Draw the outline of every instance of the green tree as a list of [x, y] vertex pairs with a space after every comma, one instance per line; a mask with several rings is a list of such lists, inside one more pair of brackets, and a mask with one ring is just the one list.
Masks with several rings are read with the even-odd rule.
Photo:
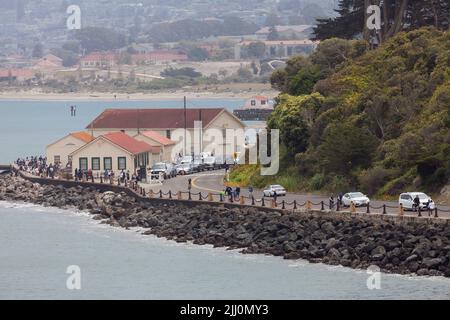
[[372, 161], [377, 145], [377, 141], [368, 131], [348, 123], [339, 122], [330, 126], [326, 131], [322, 143], [318, 149], [319, 158], [320, 163], [325, 170], [329, 172], [347, 175], [353, 170], [362, 168], [364, 169], [369, 167]]
[[269, 33], [267, 37], [267, 40], [272, 41], [281, 39], [280, 38], [280, 36], [277, 30], [276, 26], [271, 26], [269, 30]]
[[190, 60], [197, 61], [204, 61], [208, 59], [209, 57], [209, 53], [206, 49], [197, 47], [194, 47], [188, 51], [188, 56]]
[[247, 48], [246, 47], [248, 57], [252, 58], [256, 58], [260, 59], [264, 57], [266, 49], [266, 44], [265, 46], [264, 42], [259, 41], [257, 42], [253, 42], [248, 45]]
[[127, 45], [126, 37], [124, 35], [117, 32], [111, 29], [99, 27], [87, 27], [76, 31], [75, 38], [80, 41], [82, 48], [86, 50], [87, 54], [96, 51], [107, 51], [115, 49], [121, 48]]

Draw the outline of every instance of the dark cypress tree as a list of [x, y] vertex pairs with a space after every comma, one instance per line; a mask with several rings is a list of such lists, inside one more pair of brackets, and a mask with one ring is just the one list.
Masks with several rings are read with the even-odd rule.
[[373, 4], [381, 6], [382, 26], [377, 35], [380, 41], [390, 38], [400, 31], [408, 31], [425, 26], [433, 26], [439, 29], [444, 30], [448, 29], [450, 16], [450, 2], [447, 0], [339, 0], [339, 8], [335, 11], [339, 14], [336, 18], [322, 19], [318, 19], [313, 35], [313, 40], [322, 40], [334, 37], [350, 39], [362, 34], [367, 38], [369, 32], [364, 32], [366, 11], [366, 6]]

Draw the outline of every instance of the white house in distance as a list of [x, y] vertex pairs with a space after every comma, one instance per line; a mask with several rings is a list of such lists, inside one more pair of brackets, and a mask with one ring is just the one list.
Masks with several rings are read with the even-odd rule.
[[269, 97], [265, 96], [257, 95], [259, 96], [254, 96], [245, 102], [244, 108], [249, 109], [255, 109], [253, 108], [262, 109], [273, 109], [274, 104], [272, 103], [274, 102], [269, 99]]
[[[202, 121], [202, 126], [199, 141], [187, 141], [185, 154], [191, 155], [196, 149], [204, 150], [208, 145], [204, 140], [203, 133], [209, 129], [219, 129], [225, 137], [226, 129], [231, 129], [236, 130], [240, 129], [244, 131], [247, 126], [230, 112], [224, 108], [201, 108], [177, 109], [167, 108], [165, 109], [107, 109], [89, 124], [86, 129], [90, 134], [96, 137], [112, 132], [124, 132], [131, 136], [135, 137], [141, 134], [141, 132], [153, 131], [162, 136], [175, 141], [174, 133], [182, 129], [189, 133], [191, 137], [194, 137], [195, 121]], [[223, 155], [225, 153], [227, 143], [224, 143], [213, 147], [219, 150], [224, 150]], [[235, 152], [240, 152], [239, 148], [242, 147], [236, 143], [237, 149]], [[211, 142], [210, 146], [215, 142]]]
[[143, 167], [147, 169], [151, 167], [155, 162], [159, 162], [161, 158], [161, 148], [157, 146], [152, 146], [144, 142], [137, 140], [122, 132], [113, 132], [98, 137], [94, 140], [78, 149], [70, 154], [72, 158], [72, 169], [92, 170], [94, 174], [98, 174], [107, 170], [111, 170], [117, 173], [123, 170], [133, 173]]
[[47, 146], [46, 151], [47, 162], [55, 164], [59, 164], [63, 167], [66, 167], [69, 162], [70, 164], [71, 160], [70, 154], [95, 139], [92, 136], [86, 132], [76, 132], [68, 135]]
[[149, 145], [161, 147], [162, 151], [162, 161], [170, 162], [174, 160], [172, 156], [172, 151], [176, 143], [166, 137], [161, 135], [154, 131], [144, 131], [133, 137], [136, 139], [148, 143]]

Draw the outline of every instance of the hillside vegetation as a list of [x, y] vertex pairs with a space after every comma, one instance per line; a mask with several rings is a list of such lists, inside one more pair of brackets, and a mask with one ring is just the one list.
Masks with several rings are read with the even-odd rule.
[[286, 182], [286, 187], [294, 191], [307, 190], [323, 190], [336, 192], [359, 189], [371, 195], [384, 196], [397, 196], [401, 192], [414, 189], [437, 192], [448, 182], [450, 175], [450, 34], [431, 28], [422, 28], [407, 33], [403, 32], [388, 40], [377, 50], [368, 50], [365, 41], [334, 39], [324, 40], [310, 58], [297, 57], [292, 59], [285, 70], [277, 72], [272, 77], [273, 86], [282, 90], [276, 109], [267, 124], [271, 129], [280, 129], [282, 148], [282, 169], [277, 177], [259, 177], [257, 165], [237, 167], [231, 175], [232, 179], [259, 187], [271, 182]]

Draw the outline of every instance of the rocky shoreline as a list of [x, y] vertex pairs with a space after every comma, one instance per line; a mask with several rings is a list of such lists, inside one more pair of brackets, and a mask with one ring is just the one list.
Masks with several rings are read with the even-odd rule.
[[323, 263], [331, 265], [340, 265], [357, 269], [366, 269], [374, 264], [386, 273], [409, 274], [450, 277], [450, 226], [445, 223], [406, 221], [401, 223], [390, 220], [383, 220], [364, 216], [358, 217], [352, 216], [303, 213], [293, 214], [284, 214], [277, 211], [271, 212], [264, 212], [254, 208], [226, 208], [219, 206], [202, 205], [194, 207], [172, 203], [165, 203], [144, 201], [128, 196], [124, 193], [99, 192], [93, 188], [53, 186], [34, 183], [9, 175], [0, 175], [0, 201], [17, 201], [67, 209], [75, 208], [89, 211], [95, 219], [116, 227], [140, 227], [147, 230], [143, 234], [156, 236], [179, 242], [192, 242], [199, 245], [209, 244], [215, 247], [224, 247], [232, 249], [241, 249], [242, 253], [265, 254], [284, 257], [286, 259], [303, 259], [313, 263]]

